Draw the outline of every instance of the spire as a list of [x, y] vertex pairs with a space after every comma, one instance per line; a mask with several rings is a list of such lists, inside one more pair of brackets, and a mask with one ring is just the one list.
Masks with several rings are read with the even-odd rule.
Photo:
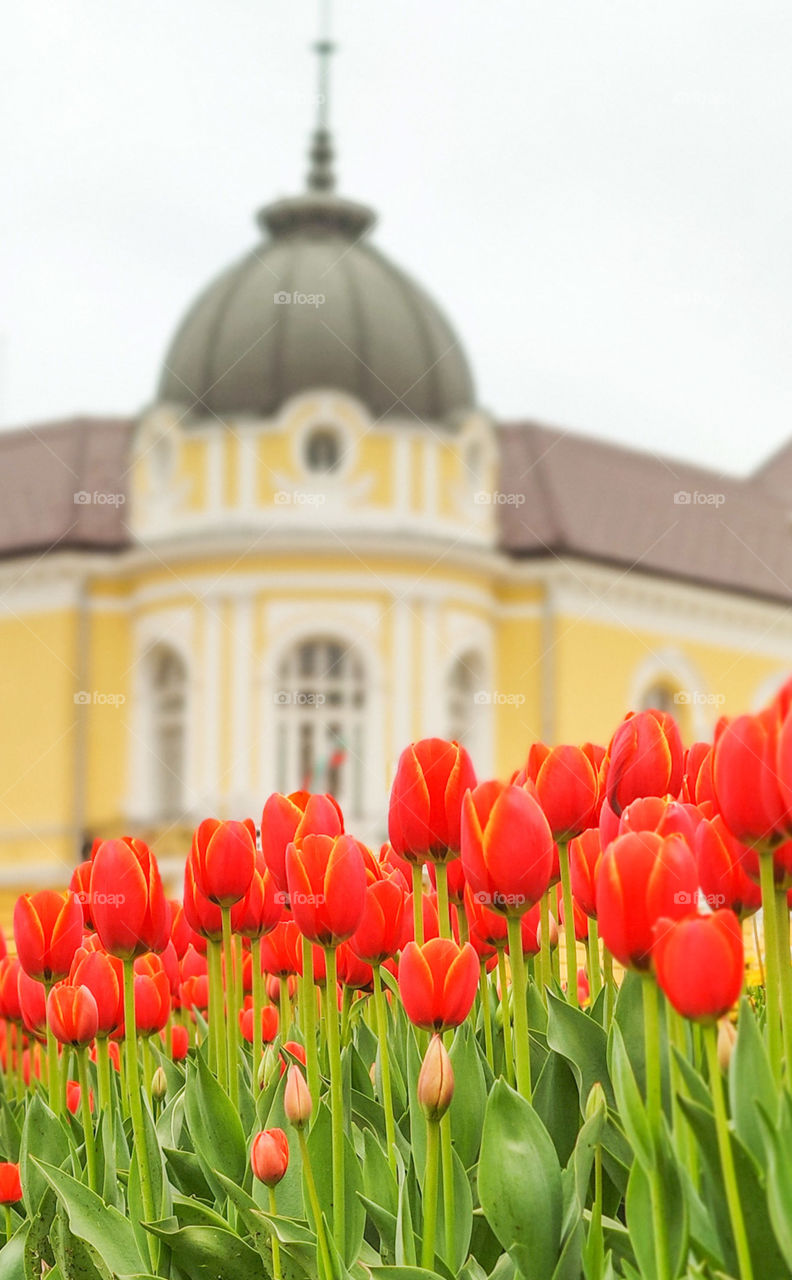
[[329, 118], [330, 58], [336, 47], [330, 37], [330, 18], [331, 0], [320, 0], [320, 36], [313, 47], [318, 56], [317, 120], [309, 151], [310, 165], [307, 180], [308, 190], [312, 192], [333, 192], [335, 185], [335, 176], [333, 170], [333, 152], [332, 141], [328, 126]]

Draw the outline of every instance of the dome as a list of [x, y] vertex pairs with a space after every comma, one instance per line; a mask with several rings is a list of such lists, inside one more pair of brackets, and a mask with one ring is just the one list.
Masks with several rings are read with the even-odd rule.
[[367, 237], [375, 218], [367, 208], [327, 192], [310, 191], [305, 195], [280, 201], [265, 208], [259, 216], [266, 240], [213, 281], [192, 306], [171, 343], [160, 382], [158, 399], [222, 417], [240, 412], [269, 417], [292, 396], [318, 387], [338, 389], [359, 398], [377, 419], [391, 415], [438, 420], [475, 404], [472, 375], [458, 339], [444, 315], [421, 288], [374, 247]]

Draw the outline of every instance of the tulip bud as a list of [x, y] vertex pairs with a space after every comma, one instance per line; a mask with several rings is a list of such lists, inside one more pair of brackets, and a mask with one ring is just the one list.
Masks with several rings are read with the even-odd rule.
[[454, 1090], [454, 1073], [448, 1053], [440, 1036], [436, 1034], [432, 1038], [423, 1060], [417, 1083], [417, 1098], [427, 1120], [439, 1121], [447, 1111], [452, 1101]]
[[604, 1091], [600, 1083], [596, 1082], [592, 1087], [587, 1097], [584, 1116], [585, 1121], [589, 1121], [599, 1114], [607, 1115], [607, 1103]]
[[167, 1092], [167, 1078], [162, 1066], [158, 1066], [153, 1075], [151, 1088], [152, 1098], [156, 1103], [162, 1102], [166, 1096]]
[[287, 1171], [289, 1159], [289, 1149], [286, 1135], [279, 1127], [269, 1130], [261, 1131], [254, 1137], [250, 1154], [251, 1167], [255, 1177], [270, 1188], [274, 1187], [281, 1181]]
[[[549, 945], [551, 950], [555, 950], [558, 945], [558, 927], [554, 916], [550, 913], [549, 920]], [[540, 922], [536, 930], [537, 945], [541, 948], [542, 940], [542, 927]]]
[[287, 1079], [283, 1100], [284, 1112], [287, 1119], [296, 1129], [301, 1130], [305, 1128], [309, 1122], [313, 1107], [311, 1095], [304, 1076], [298, 1066], [292, 1062], [288, 1070]]
[[262, 1055], [257, 1072], [257, 1086], [259, 1091], [265, 1090], [269, 1085], [275, 1073], [280, 1070], [280, 1062], [279, 1055], [274, 1045], [270, 1044]]
[[727, 1016], [720, 1019], [718, 1023], [717, 1046], [718, 1059], [721, 1069], [724, 1073], [728, 1068], [737, 1038], [737, 1029]]

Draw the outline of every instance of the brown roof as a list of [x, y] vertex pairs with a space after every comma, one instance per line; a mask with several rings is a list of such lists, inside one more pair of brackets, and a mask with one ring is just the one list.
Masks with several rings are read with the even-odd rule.
[[[792, 529], [789, 506], [779, 495], [790, 488], [772, 484], [773, 468], [764, 467], [756, 475], [743, 479], [529, 422], [500, 426], [502, 497], [515, 493], [524, 496], [524, 503], [500, 501], [502, 549], [515, 556], [569, 555], [760, 596], [788, 600], [792, 597]], [[792, 447], [786, 453], [786, 467], [792, 471]]]
[[0, 556], [13, 556], [64, 548], [113, 549], [129, 544], [129, 535], [126, 527], [127, 459], [134, 422], [128, 419], [78, 418], [67, 421], [45, 424], [0, 433]]
[[[773, 599], [792, 600], [792, 525], [786, 495], [792, 492], [792, 445], [780, 451], [753, 476], [739, 479], [670, 459], [530, 422], [498, 426], [501, 457], [499, 516], [501, 549], [515, 558], [565, 555]], [[129, 545], [126, 505], [129, 451], [135, 423], [133, 419], [80, 418], [0, 433], [0, 556], [33, 554], [61, 548], [115, 550]], [[680, 494], [690, 496], [690, 502], [674, 501]], [[74, 501], [77, 494], [88, 495], [89, 501]]]

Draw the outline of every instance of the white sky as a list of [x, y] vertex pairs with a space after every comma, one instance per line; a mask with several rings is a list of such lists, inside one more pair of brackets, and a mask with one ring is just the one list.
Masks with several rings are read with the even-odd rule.
[[[467, 0], [336, 0], [337, 39], [332, 106], [341, 192], [373, 204], [381, 214], [377, 243], [424, 284], [453, 318], [472, 360], [482, 403], [501, 417], [533, 417], [736, 471], [747, 471], [792, 434], [792, 6], [784, 0]], [[253, 243], [253, 210], [275, 196], [301, 189], [315, 89], [308, 43], [315, 35], [314, 0], [27, 0], [4, 11], [0, 75], [0, 146], [4, 191], [0, 206], [0, 420], [8, 425], [84, 413], [134, 412], [151, 398], [166, 343], [189, 302], [211, 277]]]

